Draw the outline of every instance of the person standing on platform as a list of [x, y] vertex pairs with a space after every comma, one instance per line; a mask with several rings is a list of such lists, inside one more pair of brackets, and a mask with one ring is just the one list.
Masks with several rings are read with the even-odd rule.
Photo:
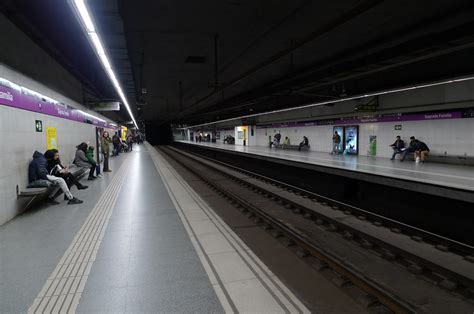
[[340, 150], [339, 147], [341, 142], [341, 138], [337, 131], [335, 131], [333, 137], [332, 136], [333, 145], [333, 149], [331, 153], [332, 154], [339, 154]]
[[397, 135], [396, 140], [393, 144], [390, 145], [393, 149], [394, 152], [393, 153], [391, 160], [394, 160], [396, 155], [402, 153], [404, 148], [405, 148], [405, 144], [403, 140], [402, 140], [400, 136], [398, 136]]
[[129, 151], [133, 151], [133, 137], [131, 133], [130, 133], [127, 138], [127, 143], [129, 146]]
[[117, 133], [117, 132], [113, 135], [112, 140], [112, 142], [114, 150], [113, 151], [113, 155], [111, 156], [117, 156], [119, 155], [120, 147], [120, 139]]
[[101, 148], [104, 159], [104, 160], [103, 172], [111, 172], [111, 170], [109, 168], [109, 160], [110, 148], [111, 140], [107, 131], [104, 131], [101, 138]]

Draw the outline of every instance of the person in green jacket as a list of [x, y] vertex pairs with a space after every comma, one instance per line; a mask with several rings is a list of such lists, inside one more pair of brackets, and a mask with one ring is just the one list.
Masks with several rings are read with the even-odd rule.
[[109, 168], [109, 163], [108, 165], [110, 150], [110, 145], [112, 142], [108, 132], [106, 131], [104, 131], [101, 138], [101, 151], [104, 157], [103, 173], [104, 172], [111, 172], [111, 170]]
[[94, 147], [92, 146], [88, 146], [86, 153], [86, 157], [89, 163], [90, 163], [95, 167], [96, 171], [96, 176], [101, 177], [103, 176], [100, 173], [100, 168], [96, 166], [98, 165], [97, 161], [94, 158]]

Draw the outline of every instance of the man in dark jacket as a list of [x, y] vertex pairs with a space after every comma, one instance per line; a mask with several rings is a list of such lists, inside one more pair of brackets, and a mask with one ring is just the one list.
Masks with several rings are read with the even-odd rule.
[[48, 174], [47, 167], [47, 161], [43, 154], [37, 151], [33, 155], [33, 160], [29, 163], [28, 173], [29, 183], [28, 188], [41, 187], [48, 187], [51, 185], [55, 186], [48, 197], [48, 202], [51, 204], [59, 204], [54, 197], [60, 188], [63, 191], [69, 201], [68, 200], [68, 204], [79, 204], [84, 202], [74, 197], [73, 197], [64, 179], [62, 178], [53, 176]]
[[421, 141], [417, 141], [417, 142], [415, 146], [415, 159], [419, 157], [421, 162], [425, 162], [430, 151], [428, 147], [425, 143]]
[[405, 144], [403, 140], [402, 140], [400, 136], [398, 136], [397, 135], [396, 140], [393, 144], [390, 145], [393, 149], [394, 152], [393, 153], [391, 160], [394, 160], [396, 155], [402, 153], [404, 148], [405, 148]]
[[408, 148], [407, 147], [404, 151], [403, 149], [402, 158], [399, 160], [403, 162], [407, 154], [414, 153], [415, 153], [416, 149], [416, 146], [419, 141], [413, 136], [410, 137], [410, 142]]
[[47, 178], [48, 173], [47, 168], [47, 161], [43, 154], [37, 151], [35, 151], [33, 155], [33, 160], [29, 163], [28, 174], [29, 183], [28, 187], [48, 187], [52, 184]]
[[302, 147], [306, 147], [309, 146], [309, 141], [307, 137], [305, 136], [303, 136], [303, 140], [304, 141], [300, 142], [298, 150], [301, 151]]

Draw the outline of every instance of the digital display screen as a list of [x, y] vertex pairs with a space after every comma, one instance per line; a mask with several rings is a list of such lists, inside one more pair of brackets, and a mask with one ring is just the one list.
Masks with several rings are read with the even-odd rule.
[[345, 129], [345, 152], [348, 154], [358, 154], [358, 126], [346, 126]]

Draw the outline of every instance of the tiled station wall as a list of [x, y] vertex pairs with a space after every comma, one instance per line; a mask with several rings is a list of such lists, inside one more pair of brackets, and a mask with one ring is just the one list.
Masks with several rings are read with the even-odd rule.
[[[440, 154], [474, 156], [474, 119], [454, 119], [452, 120], [440, 120], [409, 122], [385, 123], [363, 124], [359, 124], [359, 155], [368, 155], [369, 145], [369, 138], [372, 134], [377, 136], [377, 157], [391, 157], [392, 150], [388, 146], [394, 142], [396, 136], [399, 135], [407, 142], [412, 135], [425, 142], [433, 153]], [[313, 126], [293, 128], [277, 128], [257, 129], [257, 146], [263, 146], [268, 145], [268, 136], [280, 131], [283, 140], [287, 135], [290, 138], [291, 144], [298, 144], [304, 136], [308, 137], [312, 151], [326, 152], [330, 152], [332, 148], [332, 139], [333, 125], [328, 126]], [[399, 131], [394, 130], [396, 124], [401, 124], [403, 129]]]
[[[257, 124], [267, 125], [272, 123], [324, 119], [332, 119], [365, 115], [419, 112], [429, 112], [474, 107], [474, 80], [468, 80], [449, 84], [444, 84], [379, 96], [379, 102], [378, 111], [373, 113], [354, 113], [355, 101], [349, 101], [337, 103], [331, 106], [317, 106], [301, 109], [259, 116], [255, 118]], [[359, 155], [367, 155], [370, 135], [377, 135], [377, 157], [390, 157], [392, 152], [388, 145], [392, 144], [396, 136], [400, 135], [407, 142], [412, 135], [427, 143], [433, 153], [441, 154], [474, 156], [474, 118], [464, 118], [464, 119], [420, 121], [389, 123], [368, 123], [359, 125]], [[298, 144], [304, 135], [308, 137], [312, 151], [328, 152], [331, 150], [333, 125], [291, 128], [278, 128], [256, 129], [256, 141], [249, 141], [249, 145], [268, 146], [268, 137], [280, 131], [283, 139], [288, 136], [292, 144]], [[240, 125], [241, 119], [218, 124], [215, 128], [228, 128], [234, 125]], [[396, 131], [394, 125], [402, 125], [402, 131]]]
[[[0, 156], [0, 225], [6, 222], [22, 212], [28, 199], [16, 199], [16, 187], [25, 188], [27, 184], [28, 165], [31, 160], [34, 151], [45, 152], [47, 148], [46, 127], [55, 127], [57, 134], [57, 144], [64, 164], [71, 164], [75, 153], [75, 147], [82, 142], [89, 142], [95, 146], [95, 126], [42, 114], [0, 105], [0, 135], [2, 146], [2, 152]], [[20, 85], [24, 86], [55, 99], [72, 105], [79, 109], [85, 109], [79, 104], [53, 91], [47, 87], [5, 66], [0, 64], [0, 76]], [[35, 120], [42, 120], [43, 132], [36, 132]]]

